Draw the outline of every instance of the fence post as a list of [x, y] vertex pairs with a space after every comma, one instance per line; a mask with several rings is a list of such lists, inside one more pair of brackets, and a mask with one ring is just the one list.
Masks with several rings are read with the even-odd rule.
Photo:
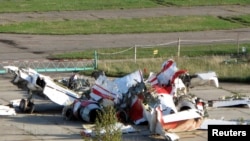
[[237, 54], [238, 56], [240, 51], [238, 50], [240, 50], [239, 45], [239, 33], [237, 33], [237, 44], [238, 52]]
[[180, 53], [180, 38], [178, 38], [178, 45], [177, 56], [179, 59]]
[[97, 51], [95, 49], [94, 56], [94, 69], [97, 69], [98, 65], [98, 60]]
[[134, 60], [136, 64], [136, 54], [137, 48], [135, 44], [134, 56]]

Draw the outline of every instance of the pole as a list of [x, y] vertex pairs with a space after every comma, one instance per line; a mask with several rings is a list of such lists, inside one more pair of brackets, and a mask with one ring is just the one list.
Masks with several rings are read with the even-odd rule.
[[97, 69], [98, 65], [98, 61], [97, 52], [95, 49], [94, 56], [94, 69]]
[[237, 33], [237, 42], [238, 54], [238, 56], [240, 51], [238, 50], [240, 50], [239, 47], [239, 33]]
[[136, 64], [136, 54], [137, 48], [135, 44], [134, 56], [134, 60]]
[[180, 38], [178, 38], [178, 47], [177, 56], [179, 59], [180, 53]]

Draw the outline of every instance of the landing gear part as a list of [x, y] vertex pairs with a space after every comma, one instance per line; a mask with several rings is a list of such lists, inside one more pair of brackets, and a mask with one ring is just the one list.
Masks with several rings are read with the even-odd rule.
[[22, 112], [26, 112], [27, 108], [28, 105], [27, 100], [23, 99], [21, 99], [20, 103], [19, 108]]
[[20, 103], [19, 108], [22, 112], [26, 112], [33, 113], [35, 109], [35, 106], [33, 102], [29, 101], [30, 100], [21, 99]]

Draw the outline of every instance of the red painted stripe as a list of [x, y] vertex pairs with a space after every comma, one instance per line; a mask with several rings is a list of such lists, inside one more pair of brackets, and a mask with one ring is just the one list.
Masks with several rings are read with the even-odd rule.
[[[92, 89], [92, 93], [93, 93], [103, 98], [113, 100], [114, 98], [112, 96], [106, 95], [107, 94], [113, 95], [115, 95], [111, 93], [105, 89], [101, 87], [96, 85], [98, 87], [93, 87]], [[105, 94], [104, 94], [97, 89], [103, 89], [101, 90], [105, 91], [106, 94]]]
[[171, 83], [174, 83], [174, 80], [178, 77], [180, 77], [178, 76], [187, 72], [186, 70], [178, 70], [180, 71], [174, 72], [176, 73], [172, 76]]
[[169, 60], [164, 66], [161, 71], [157, 74], [157, 76], [161, 73], [165, 71], [171, 67], [173, 65], [174, 61], [173, 60]]

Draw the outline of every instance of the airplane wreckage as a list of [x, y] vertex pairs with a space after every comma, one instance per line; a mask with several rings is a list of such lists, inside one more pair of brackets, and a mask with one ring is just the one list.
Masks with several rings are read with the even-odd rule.
[[77, 93], [65, 87], [61, 86], [54, 81], [53, 79], [48, 76], [40, 74], [34, 70], [30, 68], [20, 68], [13, 66], [4, 66], [4, 67], [9, 73], [14, 74], [14, 76], [10, 83], [12, 83], [20, 88], [25, 89], [28, 91], [28, 98], [26, 99], [21, 99], [19, 106], [20, 110], [24, 112], [28, 112], [32, 113], [35, 109], [35, 105], [33, 101], [33, 96], [34, 94], [42, 98], [47, 98], [51, 100], [53, 102], [59, 105], [65, 106], [72, 103], [75, 99], [79, 99], [80, 95]]
[[174, 60], [170, 59], [163, 62], [161, 69], [158, 73], [150, 73], [149, 77], [144, 81], [142, 70], [138, 70], [120, 78], [110, 79], [103, 73], [96, 75], [94, 84], [92, 85], [86, 80], [80, 80], [75, 74], [68, 80], [56, 81], [49, 77], [38, 73], [34, 70], [30, 68], [20, 68], [13, 66], [7, 66], [3, 67], [10, 73], [15, 75], [11, 81], [15, 85], [25, 87], [28, 91], [28, 99], [20, 99], [19, 108], [24, 112], [33, 112], [35, 107], [32, 98], [33, 94], [37, 94], [46, 97], [53, 102], [64, 107], [62, 111], [63, 118], [69, 120], [76, 119], [84, 121], [88, 123], [94, 123], [98, 117], [98, 112], [103, 112], [104, 107], [113, 106], [117, 113], [116, 115], [121, 123], [131, 123], [138, 125], [147, 123], [149, 127], [150, 132], [161, 135], [171, 140], [176, 140], [179, 138], [168, 133], [196, 130], [200, 128], [204, 120], [208, 115], [207, 110], [207, 104], [204, 100], [189, 93], [189, 88], [199, 84], [197, 80], [206, 81], [212, 81], [215, 86], [219, 87], [218, 79], [215, 72], [199, 73], [191, 75], [185, 70], [180, 70], [178, 69]]

